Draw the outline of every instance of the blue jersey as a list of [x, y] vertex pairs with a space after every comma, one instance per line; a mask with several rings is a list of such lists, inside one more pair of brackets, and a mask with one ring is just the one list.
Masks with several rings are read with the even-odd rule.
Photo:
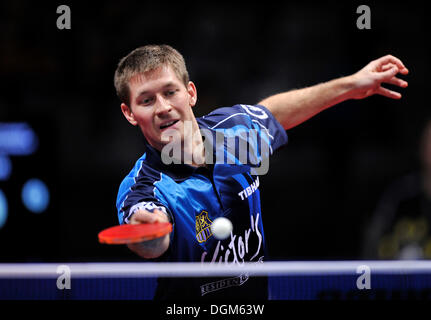
[[[287, 135], [284, 129], [268, 110], [262, 106], [235, 105], [231, 107], [217, 109], [209, 114], [196, 119], [203, 135], [212, 148], [207, 155], [212, 162], [204, 167], [195, 167], [185, 164], [164, 164], [159, 152], [148, 145], [145, 153], [136, 163], [133, 169], [120, 185], [117, 201], [119, 224], [128, 223], [133, 213], [141, 208], [151, 211], [158, 208], [166, 213], [173, 224], [173, 231], [170, 236], [170, 247], [162, 259], [172, 262], [204, 262], [241, 264], [245, 262], [263, 262], [265, 254], [265, 243], [259, 189], [260, 185], [259, 170], [265, 174], [264, 161], [279, 147], [287, 143]], [[186, 285], [189, 292], [195, 290], [194, 296], [213, 296], [216, 292], [226, 297], [227, 291], [237, 297], [238, 290], [244, 290], [251, 281], [244, 274], [239, 277], [214, 281], [205, 278], [184, 280], [182, 285]], [[218, 240], [212, 235], [210, 225], [217, 217], [226, 217], [233, 223], [233, 229], [230, 236], [224, 240]], [[163, 293], [183, 294], [180, 289], [176, 291], [167, 285], [165, 278]]]

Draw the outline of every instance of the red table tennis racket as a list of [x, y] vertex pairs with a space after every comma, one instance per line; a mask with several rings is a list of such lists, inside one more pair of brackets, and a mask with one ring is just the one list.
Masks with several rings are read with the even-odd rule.
[[115, 226], [105, 229], [98, 234], [99, 242], [107, 244], [121, 244], [136, 243], [155, 239], [163, 236], [171, 232], [172, 232], [172, 224], [168, 222], [158, 222], [154, 223], [130, 224], [126, 224]]

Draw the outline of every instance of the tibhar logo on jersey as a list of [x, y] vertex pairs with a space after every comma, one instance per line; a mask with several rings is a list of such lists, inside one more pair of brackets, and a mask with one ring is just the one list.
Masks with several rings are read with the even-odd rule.
[[208, 216], [208, 212], [207, 211], [203, 211], [198, 215], [196, 217], [196, 237], [199, 243], [205, 242], [207, 239], [211, 237], [212, 233], [210, 227], [212, 223]]
[[251, 184], [249, 184], [251, 185], [240, 192], [238, 194], [241, 198], [242, 201], [250, 196], [258, 189], [259, 185], [259, 177], [257, 176], [255, 181]]

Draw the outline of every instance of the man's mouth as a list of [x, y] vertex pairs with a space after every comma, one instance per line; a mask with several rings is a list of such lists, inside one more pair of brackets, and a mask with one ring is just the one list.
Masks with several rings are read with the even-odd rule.
[[180, 120], [173, 120], [171, 121], [170, 121], [166, 123], [165, 122], [162, 126], [161, 124], [160, 127], [161, 130], [169, 127], [177, 123]]

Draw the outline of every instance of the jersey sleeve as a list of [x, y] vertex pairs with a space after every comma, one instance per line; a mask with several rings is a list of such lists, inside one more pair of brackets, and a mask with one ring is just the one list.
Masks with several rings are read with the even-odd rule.
[[286, 131], [273, 115], [267, 108], [262, 105], [257, 105], [253, 106], [249, 105], [240, 105], [241, 109], [245, 111], [249, 115], [253, 130], [254, 129], [261, 129], [259, 131], [261, 136], [266, 135], [273, 152], [286, 144], [287, 144], [288, 138]]
[[142, 174], [142, 163], [141, 165], [141, 169], [132, 171], [122, 182], [118, 192], [116, 204], [119, 222], [121, 224], [125, 224], [129, 223], [132, 216], [137, 210], [144, 209], [152, 213], [157, 208], [166, 214], [171, 222], [174, 220], [171, 212], [161, 199], [158, 199], [154, 191], [154, 181], [149, 177]]
[[286, 131], [267, 108], [262, 105], [251, 105], [240, 104], [230, 107], [226, 107], [220, 108], [201, 118], [207, 125], [210, 129], [243, 127], [256, 130], [260, 137], [267, 139], [269, 144], [271, 153], [288, 143], [288, 137]]
[[[251, 168], [254, 174], [262, 175], [267, 173], [269, 168], [269, 159], [273, 152], [283, 146], [287, 143], [287, 133], [281, 125], [267, 108], [261, 105], [257, 105], [253, 106], [240, 104], [232, 107], [217, 109], [208, 115], [200, 118], [200, 122], [210, 130], [210, 133], [203, 135], [212, 137], [212, 145], [216, 151], [217, 155], [217, 163], [224, 162], [222, 163], [246, 165]], [[224, 141], [224, 144], [220, 144], [219, 141]], [[221, 158], [220, 154], [224, 154], [223, 158]]]

